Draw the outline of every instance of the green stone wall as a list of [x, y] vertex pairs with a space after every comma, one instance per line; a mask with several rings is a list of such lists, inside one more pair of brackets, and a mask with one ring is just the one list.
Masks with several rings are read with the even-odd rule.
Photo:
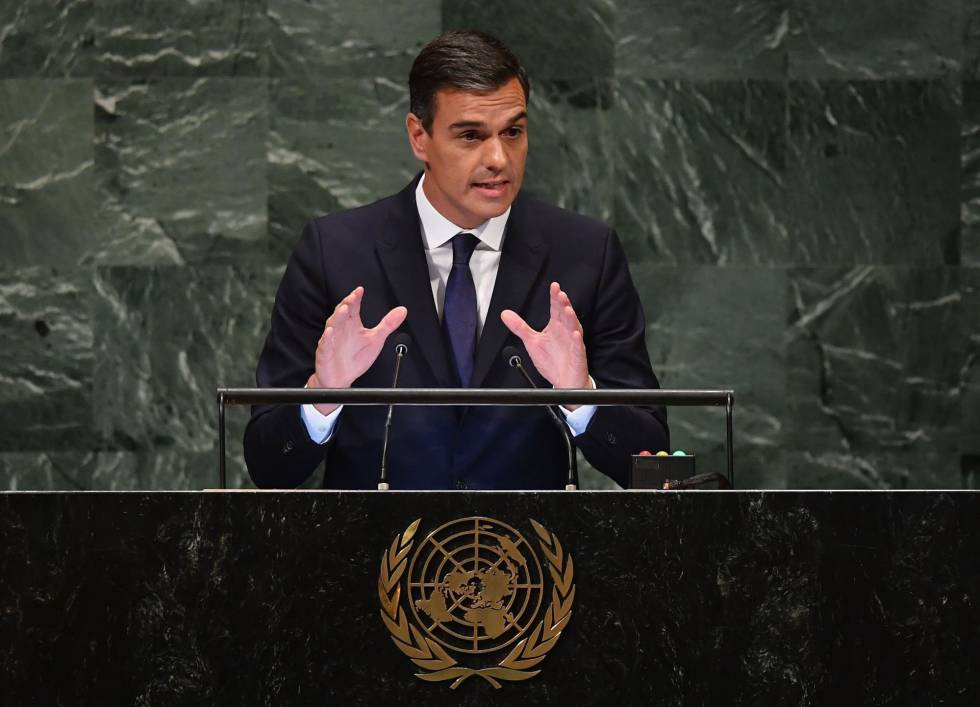
[[[404, 136], [408, 69], [418, 48], [444, 28], [479, 27], [501, 35], [523, 59], [533, 81], [527, 191], [614, 224], [624, 241], [647, 314], [649, 353], [664, 386], [735, 388], [738, 473], [743, 488], [952, 488], [980, 486], [980, 6], [955, 0], [680, 2], [673, 0], [339, 2], [335, 0], [154, 1], [116, 0], [5, 0], [0, 12], [0, 489], [197, 489], [216, 483], [214, 387], [250, 385], [278, 277], [305, 219], [365, 203], [401, 188], [417, 170]], [[674, 410], [671, 419], [675, 445], [700, 455], [700, 471], [720, 463], [723, 422], [717, 411]], [[233, 485], [246, 485], [238, 442], [246, 417], [238, 408], [229, 413]]]

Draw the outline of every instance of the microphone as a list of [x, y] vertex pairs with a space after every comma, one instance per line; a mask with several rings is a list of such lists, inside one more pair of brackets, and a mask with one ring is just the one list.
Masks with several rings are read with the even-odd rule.
[[[394, 405], [390, 403], [388, 407], [383, 440], [379, 479], [377, 487], [378, 490], [389, 490], [387, 471], [387, 462], [389, 441]], [[393, 337], [395, 356], [395, 368], [393, 378], [392, 388], [397, 388], [402, 360], [407, 353], [412, 338], [408, 333], [403, 331]]]
[[[577, 490], [578, 484], [577, 458], [574, 443], [567, 425], [559, 412], [555, 410], [555, 406], [547, 405], [545, 407], [561, 433], [566, 445], [568, 460], [568, 475], [565, 490]], [[529, 385], [536, 390], [538, 387], [524, 367], [522, 358], [518, 349], [513, 346], [506, 346], [502, 351], [502, 356], [505, 362], [511, 367], [519, 370]]]

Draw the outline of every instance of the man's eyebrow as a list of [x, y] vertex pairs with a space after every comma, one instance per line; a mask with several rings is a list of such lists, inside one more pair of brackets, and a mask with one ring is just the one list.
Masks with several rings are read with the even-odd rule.
[[448, 129], [453, 130], [467, 128], [474, 128], [485, 127], [485, 123], [481, 121], [460, 121], [450, 125]]
[[[486, 127], [486, 123], [482, 121], [460, 121], [450, 125], [448, 129], [453, 130], [481, 128]], [[508, 124], [513, 124], [523, 119], [527, 119], [527, 110], [523, 110], [518, 113], [508, 120]]]

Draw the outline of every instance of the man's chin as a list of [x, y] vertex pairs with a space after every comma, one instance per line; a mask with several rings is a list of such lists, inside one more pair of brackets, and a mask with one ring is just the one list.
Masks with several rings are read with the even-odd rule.
[[472, 216], [472, 222], [481, 224], [493, 218], [500, 216], [506, 212], [510, 205], [510, 201], [504, 204], [480, 205], [476, 208], [469, 209]]

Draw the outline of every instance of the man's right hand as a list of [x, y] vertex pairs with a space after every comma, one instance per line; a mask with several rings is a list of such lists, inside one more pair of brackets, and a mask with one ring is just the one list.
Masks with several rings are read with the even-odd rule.
[[[365, 328], [361, 320], [360, 311], [364, 288], [359, 286], [341, 301], [327, 320], [316, 350], [314, 373], [307, 382], [307, 388], [347, 388], [370, 368], [379, 355], [387, 337], [403, 323], [408, 313], [404, 306], [395, 307], [373, 328]], [[337, 408], [338, 404], [318, 404], [314, 406], [321, 414], [328, 415]]]

